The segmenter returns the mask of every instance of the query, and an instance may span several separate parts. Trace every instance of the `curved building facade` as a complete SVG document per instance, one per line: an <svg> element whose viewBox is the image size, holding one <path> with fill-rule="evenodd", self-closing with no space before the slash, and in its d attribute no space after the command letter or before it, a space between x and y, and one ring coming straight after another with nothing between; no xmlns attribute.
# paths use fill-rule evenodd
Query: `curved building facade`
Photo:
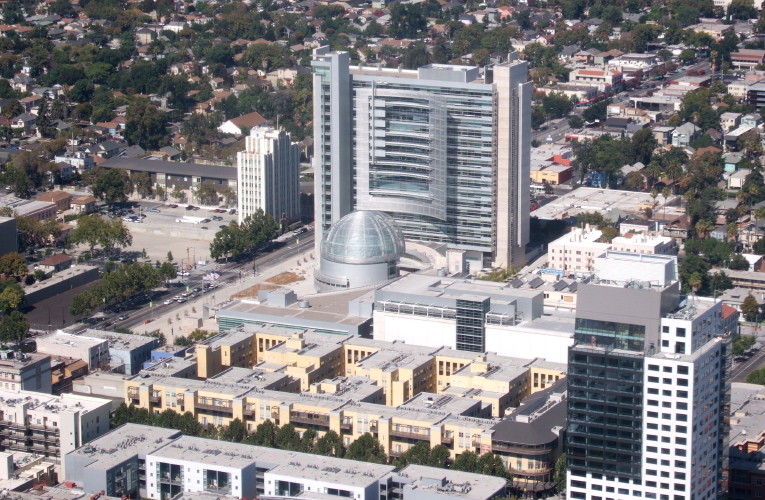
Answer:
<svg viewBox="0 0 765 500"><path fill-rule="evenodd" d="M385 213L377 211L356 211L344 217L331 227L320 248L320 267L315 274L315 286L318 291L323 292L356 288L383 282L398 277L398 262L405 249L404 236L394 219Z"/></svg>

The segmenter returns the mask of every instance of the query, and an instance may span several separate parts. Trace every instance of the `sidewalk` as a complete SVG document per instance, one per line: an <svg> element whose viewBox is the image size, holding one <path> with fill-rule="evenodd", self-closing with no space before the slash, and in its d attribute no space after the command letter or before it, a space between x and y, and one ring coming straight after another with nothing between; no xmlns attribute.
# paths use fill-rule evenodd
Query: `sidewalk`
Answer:
<svg viewBox="0 0 765 500"><path fill-rule="evenodd" d="M186 335L195 329L183 324L184 316L202 318L202 330L217 332L218 327L216 318L203 318L203 304L212 307L217 307L228 302L231 296L254 285L264 282L268 279L283 272L289 271L305 277L303 280L288 284L282 287L293 289L299 295L315 293L313 286L313 270L319 264L315 257L313 244L303 252L276 266L265 269L260 269L259 275L253 275L251 270L243 272L242 280L232 277L220 283L220 287L210 292L205 293L183 304L183 307L167 312L164 310L170 307L160 303L154 303L152 308L156 313L153 321L147 324L134 324L128 327L136 334L144 334L158 330L164 334L168 344L173 344L175 337ZM150 306L146 306L133 313L144 313Z"/></svg>

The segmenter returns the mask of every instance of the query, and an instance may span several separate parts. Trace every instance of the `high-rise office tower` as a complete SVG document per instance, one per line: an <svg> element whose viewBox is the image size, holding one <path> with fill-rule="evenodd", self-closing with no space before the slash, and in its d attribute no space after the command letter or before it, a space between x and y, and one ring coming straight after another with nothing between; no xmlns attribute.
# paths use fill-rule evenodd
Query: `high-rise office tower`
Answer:
<svg viewBox="0 0 765 500"><path fill-rule="evenodd" d="M592 500L647 498L665 500L720 499L722 475L727 455L727 429L724 419L729 402L730 332L726 331L721 302L681 294L677 274L677 257L610 252L596 260L595 279L578 287L574 345L569 348L568 403L568 498Z"/></svg>
<svg viewBox="0 0 765 500"><path fill-rule="evenodd" d="M466 252L466 259L475 266L522 264L529 238L530 126L532 85L527 81L528 65L511 55L511 62L483 68L434 64L411 70L350 66L348 52L331 52L325 47L314 50L314 125L316 245L320 245L323 233L335 222L354 210L380 210L392 215L408 240L443 243Z"/></svg>
<svg viewBox="0 0 765 500"><path fill-rule="evenodd" d="M254 127L246 139L246 146L244 151L237 153L237 167L239 222L259 209L273 216L277 223L285 223L300 217L300 201L299 146L291 141L291 137L289 133L268 127Z"/></svg>

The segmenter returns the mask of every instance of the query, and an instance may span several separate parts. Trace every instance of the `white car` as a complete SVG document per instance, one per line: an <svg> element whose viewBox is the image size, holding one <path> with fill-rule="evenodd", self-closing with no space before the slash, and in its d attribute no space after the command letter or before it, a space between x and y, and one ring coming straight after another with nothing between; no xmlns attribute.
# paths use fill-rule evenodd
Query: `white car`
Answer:
<svg viewBox="0 0 765 500"><path fill-rule="evenodd" d="M173 297L173 300L177 300L183 298L179 295L177 295Z"/></svg>
<svg viewBox="0 0 765 500"><path fill-rule="evenodd" d="M169 299L164 301L164 305L168 305L173 303L174 301Z"/></svg>
<svg viewBox="0 0 765 500"><path fill-rule="evenodd" d="M180 298L175 302L179 303L183 303L187 301L188 300L184 298Z"/></svg>

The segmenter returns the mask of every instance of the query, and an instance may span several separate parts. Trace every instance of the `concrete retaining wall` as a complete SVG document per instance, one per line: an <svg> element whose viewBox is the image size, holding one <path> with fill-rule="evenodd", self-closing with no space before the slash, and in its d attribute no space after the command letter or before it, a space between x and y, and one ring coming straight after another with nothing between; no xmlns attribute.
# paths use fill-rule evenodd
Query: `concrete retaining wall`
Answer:
<svg viewBox="0 0 765 500"><path fill-rule="evenodd" d="M92 282L100 278L99 269L95 266L74 266L69 269L57 273L47 280L35 284L26 288L26 303L31 305L57 295L78 286Z"/></svg>

